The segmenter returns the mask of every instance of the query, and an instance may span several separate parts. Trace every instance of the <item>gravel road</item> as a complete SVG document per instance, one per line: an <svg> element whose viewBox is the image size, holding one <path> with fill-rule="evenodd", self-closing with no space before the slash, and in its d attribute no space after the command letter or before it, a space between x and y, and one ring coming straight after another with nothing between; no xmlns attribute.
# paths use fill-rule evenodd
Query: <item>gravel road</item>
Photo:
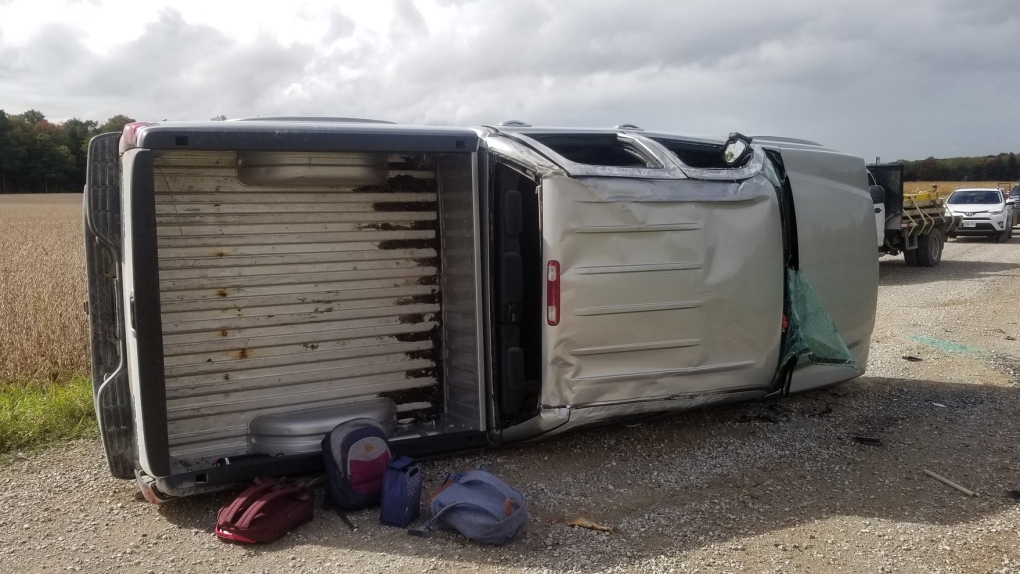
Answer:
<svg viewBox="0 0 1020 574"><path fill-rule="evenodd" d="M98 441L77 442L5 461L0 471L0 572L424 572L939 572L1020 572L1020 506L1007 493L1020 485L1020 236L1003 245L977 239L950 242L938 269L906 268L900 258L882 260L878 319L867 377L785 400L759 402L694 413L659 422L599 429L529 445L508 447L427 463L430 490L447 471L484 466L522 488L530 498L533 516L526 533L505 548L484 547L441 532L424 541L378 524L374 511L352 514L361 529L352 533L334 515L318 511L315 520L272 545L249 547L221 543L212 533L215 511L230 495L210 495L153 506L141 500L133 484L109 477ZM615 528L611 534L569 527L566 522L578 516ZM974 499L923 475L926 468L979 493ZM882 446L864 446L849 439L854 434L881 438Z"/></svg>

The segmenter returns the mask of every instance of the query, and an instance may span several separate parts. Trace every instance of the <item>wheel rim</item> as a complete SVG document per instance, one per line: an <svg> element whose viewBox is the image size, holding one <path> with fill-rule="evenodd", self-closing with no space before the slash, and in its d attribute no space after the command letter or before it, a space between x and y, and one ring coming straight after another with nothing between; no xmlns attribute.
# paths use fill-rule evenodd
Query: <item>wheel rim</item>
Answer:
<svg viewBox="0 0 1020 574"><path fill-rule="evenodd" d="M929 253L930 259L934 262L940 261L940 259L942 248L942 238L937 234L931 234L929 241Z"/></svg>

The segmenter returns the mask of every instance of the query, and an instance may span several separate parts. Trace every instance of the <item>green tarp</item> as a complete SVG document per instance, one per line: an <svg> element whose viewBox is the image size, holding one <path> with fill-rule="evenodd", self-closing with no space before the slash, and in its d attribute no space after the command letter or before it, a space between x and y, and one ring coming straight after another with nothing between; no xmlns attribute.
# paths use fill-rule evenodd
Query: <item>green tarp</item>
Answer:
<svg viewBox="0 0 1020 574"><path fill-rule="evenodd" d="M813 364L840 365L848 366L856 369L857 365L828 313L803 274L799 270L786 269L787 291L787 335L785 339L784 351L780 366L799 356L805 356Z"/></svg>

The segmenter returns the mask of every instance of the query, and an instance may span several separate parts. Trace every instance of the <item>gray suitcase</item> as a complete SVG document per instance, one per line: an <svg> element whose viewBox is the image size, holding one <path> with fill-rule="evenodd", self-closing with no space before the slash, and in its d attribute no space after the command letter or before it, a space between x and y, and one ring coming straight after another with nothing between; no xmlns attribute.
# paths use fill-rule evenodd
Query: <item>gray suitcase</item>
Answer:
<svg viewBox="0 0 1020 574"><path fill-rule="evenodd" d="M320 452L322 438L340 423L359 418L369 418L379 423L388 436L392 436L396 429L396 404L392 399L379 398L372 400L263 415L252 418L248 425L248 452L269 454L274 456Z"/></svg>

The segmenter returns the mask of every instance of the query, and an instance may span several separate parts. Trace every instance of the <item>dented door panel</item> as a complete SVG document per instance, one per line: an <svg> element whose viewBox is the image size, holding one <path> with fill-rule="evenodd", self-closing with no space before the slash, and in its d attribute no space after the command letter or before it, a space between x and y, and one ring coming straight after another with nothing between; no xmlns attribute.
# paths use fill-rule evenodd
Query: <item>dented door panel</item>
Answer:
<svg viewBox="0 0 1020 574"><path fill-rule="evenodd" d="M558 261L561 269L561 320L558 326L548 326L545 353L546 374L542 400L544 406L584 407L636 401L667 399L702 393L763 388L771 380L778 358L783 289L782 243L775 189L765 185L741 201L700 201L634 194L624 198L608 196L581 182L561 176L545 177L542 187L545 259Z"/></svg>

